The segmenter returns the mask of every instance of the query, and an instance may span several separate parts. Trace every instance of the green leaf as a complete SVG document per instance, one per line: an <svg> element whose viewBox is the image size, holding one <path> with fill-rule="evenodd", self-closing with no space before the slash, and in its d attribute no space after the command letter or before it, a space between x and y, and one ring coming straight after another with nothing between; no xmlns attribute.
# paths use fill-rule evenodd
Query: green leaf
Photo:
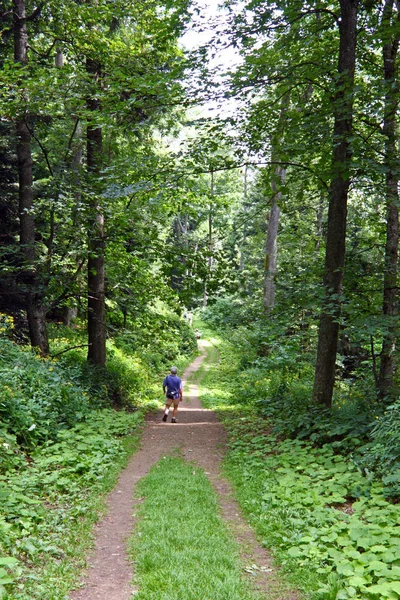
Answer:
<svg viewBox="0 0 400 600"><path fill-rule="evenodd" d="M376 560L377 561L373 561L365 566L368 571L378 572L378 573L384 569L388 568L387 567L387 566L384 562Z"/></svg>
<svg viewBox="0 0 400 600"><path fill-rule="evenodd" d="M351 576L348 580L349 584L352 586L359 587L365 585L370 582L366 579L366 578L359 575L354 575L356 576Z"/></svg>
<svg viewBox="0 0 400 600"><path fill-rule="evenodd" d="M293 557L291 558L296 558L303 555L303 552L297 547L291 547L287 552L289 556Z"/></svg>
<svg viewBox="0 0 400 600"><path fill-rule="evenodd" d="M392 590L400 596L400 581L395 581L397 582L390 582L389 585L391 590Z"/></svg>
<svg viewBox="0 0 400 600"><path fill-rule="evenodd" d="M14 580L10 577L5 569L1 568L0 569L0 582L2 585L6 584L13 583Z"/></svg>
<svg viewBox="0 0 400 600"><path fill-rule="evenodd" d="M11 566L13 566L19 563L20 561L17 559L13 557L0 557L0 565Z"/></svg>
<svg viewBox="0 0 400 600"><path fill-rule="evenodd" d="M339 575L350 576L354 574L354 568L350 562L346 560L337 565L336 569Z"/></svg>
<svg viewBox="0 0 400 600"><path fill-rule="evenodd" d="M400 595L400 591L397 594L396 589L393 589L393 582L387 582L389 583L384 583L371 586L367 588L368 593L378 595L383 598L388 598L391 600L393 599L397 600L398 595ZM400 582L396 582L400 586Z"/></svg>

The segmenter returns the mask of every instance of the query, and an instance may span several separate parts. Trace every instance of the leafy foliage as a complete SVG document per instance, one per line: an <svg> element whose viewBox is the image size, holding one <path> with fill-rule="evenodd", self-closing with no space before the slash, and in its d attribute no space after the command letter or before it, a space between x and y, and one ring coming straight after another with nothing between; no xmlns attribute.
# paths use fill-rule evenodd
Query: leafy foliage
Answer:
<svg viewBox="0 0 400 600"><path fill-rule="evenodd" d="M398 559L399 539L398 523L400 508L386 499L388 482L381 482L373 470L373 457L383 465L383 456L395 469L397 457L395 442L384 451L385 435L391 436L396 429L397 407L377 420L368 403L363 407L349 401L343 410L338 404L333 413L313 413L296 372L282 369L263 370L259 367L244 371L240 369L241 361L235 342L226 342L212 334L220 353L218 368L212 368L206 373L204 402L218 411L229 433L229 450L225 468L235 484L239 500L267 547L272 548L277 560L291 576L293 581L317 600L332 600L397 598L400 594L397 587L400 564ZM370 433L374 442L368 446L369 456L362 442Z"/></svg>
<svg viewBox="0 0 400 600"><path fill-rule="evenodd" d="M116 474L128 454L121 437L133 433L142 417L137 413L131 414L106 409L89 413L86 422L58 433L57 441L49 440L15 470L9 470L0 477L0 499L2 510L2 518L0 522L0 553L11 558L0 559L11 570L7 580L0 580L0 590L6 598L20 599L49 597L55 595L55 584L51 574L61 567L64 577L56 577L59 597L66 592L75 575L71 563L71 555L77 552L77 530L85 531L85 539L79 543L87 543L89 524L95 520L98 511L97 496L109 486L111 473ZM4 584L13 584L12 588L8 585L5 593Z"/></svg>
<svg viewBox="0 0 400 600"><path fill-rule="evenodd" d="M196 338L191 327L180 317L159 304L157 309L144 310L130 326L129 330L119 333L115 339L115 346L122 349L128 354L138 354L146 366L158 373L162 372L173 362L178 362L183 356L191 355L197 348Z"/></svg>
<svg viewBox="0 0 400 600"><path fill-rule="evenodd" d="M75 580L77 571L71 557L79 557L88 541L90 525L96 520L99 510L98 496L111 485L135 443L137 426L142 420L144 409L155 405L160 393L161 379L168 359L183 365L196 345L192 329L177 316L167 313L160 320L154 312L137 324L135 346L123 339L109 340L109 360L106 370L87 364L81 329L72 330L60 325L51 327L54 351L59 357L45 360L39 357L29 349L18 346L4 337L0 337L0 409L2 420L0 431L0 503L2 517L0 523L0 596L16 600L64 596ZM171 355L166 355L165 345L155 342L155 335L163 336L164 343L171 345ZM54 579L56 579L58 596L54 596ZM153 361L145 362L152 355ZM117 411L115 407L127 409Z"/></svg>
<svg viewBox="0 0 400 600"><path fill-rule="evenodd" d="M80 373L79 369L52 361L42 361L30 351L20 349L10 341L0 338L1 355L0 364L0 376L2 391L0 410L2 420L8 431L15 436L19 444L27 448L31 448L57 435L58 431L70 427L80 421L92 409L99 406L99 401L89 396L88 391L79 382Z"/></svg>
<svg viewBox="0 0 400 600"><path fill-rule="evenodd" d="M371 433L371 441L363 448L359 460L360 465L368 472L373 471L377 472L381 477L385 487L385 495L390 498L394 498L398 499L400 496L400 404L398 400L395 403L387 407L384 414L376 421Z"/></svg>

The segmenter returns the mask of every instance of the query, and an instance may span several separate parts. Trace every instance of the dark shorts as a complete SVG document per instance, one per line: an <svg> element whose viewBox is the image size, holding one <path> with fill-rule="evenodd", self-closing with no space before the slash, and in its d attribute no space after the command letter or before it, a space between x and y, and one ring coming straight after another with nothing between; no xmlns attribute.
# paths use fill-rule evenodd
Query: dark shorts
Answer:
<svg viewBox="0 0 400 600"><path fill-rule="evenodd" d="M177 398L169 398L167 395L165 400L166 404L166 406L170 406L173 404L175 407L179 405L180 399L179 395Z"/></svg>

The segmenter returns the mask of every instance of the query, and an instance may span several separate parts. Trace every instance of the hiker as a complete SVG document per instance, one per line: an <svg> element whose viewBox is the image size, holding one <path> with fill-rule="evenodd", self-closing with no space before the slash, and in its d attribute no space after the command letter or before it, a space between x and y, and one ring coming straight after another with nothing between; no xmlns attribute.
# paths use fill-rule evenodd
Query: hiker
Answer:
<svg viewBox="0 0 400 600"><path fill-rule="evenodd" d="M188 321L189 326L192 326L193 320L193 314L190 312L187 313L185 312L184 311L183 318Z"/></svg>
<svg viewBox="0 0 400 600"><path fill-rule="evenodd" d="M178 370L176 366L172 366L170 369L171 374L166 376L163 382L163 392L166 396L166 402L164 414L162 420L166 423L168 416L170 407L173 403L173 415L170 423L176 423L176 417L178 410L179 402L183 401L182 400L182 381L177 375Z"/></svg>
<svg viewBox="0 0 400 600"><path fill-rule="evenodd" d="M195 331L195 335L197 339L200 339L201 337L201 333L197 328Z"/></svg>

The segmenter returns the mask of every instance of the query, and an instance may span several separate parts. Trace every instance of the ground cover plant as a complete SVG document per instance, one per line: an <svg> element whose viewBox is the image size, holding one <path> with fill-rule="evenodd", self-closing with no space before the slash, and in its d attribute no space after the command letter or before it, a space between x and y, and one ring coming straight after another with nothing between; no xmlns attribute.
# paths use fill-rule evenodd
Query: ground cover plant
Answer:
<svg viewBox="0 0 400 600"><path fill-rule="evenodd" d="M218 500L204 472L197 466L186 462L177 455L165 457L154 466L148 476L139 482L136 494L144 499L138 511L138 522L131 544L132 557L135 563L135 581L140 589L135 596L138 600L211 600L251 600L255 597L241 577L241 570L237 548L219 514Z"/></svg>
<svg viewBox="0 0 400 600"><path fill-rule="evenodd" d="M363 447L355 441L355 452L348 454L350 437L329 436L329 423L325 414L325 434L327 441L321 443L322 434L301 437L284 435L280 427L274 431L274 413L265 414L268 397L264 397L262 405L247 400L242 388L249 389L251 379L253 392L264 387L264 394L268 387L268 380L276 378L276 374L252 367L248 373L240 369L243 358L237 351L237 346L213 334L213 342L219 348L220 360L217 367L210 367L204 379L204 403L218 411L229 433L229 451L226 463L226 470L234 485L240 503L266 546L271 548L278 562L308 597L317 600L346 600L350 598L372 600L400 598L400 506L385 498L385 486L377 475L360 466ZM284 395L285 391L281 380L275 391ZM383 425L381 435L388 435L389 427ZM330 423L331 428L338 426L334 417ZM289 386L291 381L290 374L286 373Z"/></svg>
<svg viewBox="0 0 400 600"><path fill-rule="evenodd" d="M29 462L24 461L18 468L0 475L2 517L0 523L0 549L4 566L1 593L1 597L21 600L51 598L64 598L83 564L83 553L91 541L90 527L97 519L102 507L101 495L112 487L121 468L138 441L137 428L142 415L138 412L130 413L104 409L91 413L87 421L59 433L56 441L50 441L30 454Z"/></svg>
<svg viewBox="0 0 400 600"><path fill-rule="evenodd" d="M104 507L102 497L112 487L121 469L137 446L140 425L146 410L159 404L162 379L165 373L148 364L138 353L129 352L127 347L120 347L113 338L108 340L108 363L105 369L86 362L86 349L80 328L71 329L58 325L51 328L53 358L42 359L29 348L18 346L7 338L10 327L4 329L0 345L0 598L19 600L51 598L55 600L63 598L74 582L84 562L84 554L91 540L91 528ZM182 353L177 344L173 357L181 368L191 359ZM153 351L157 364L164 365L161 355L164 350L156 345ZM165 339L175 339L175 332L166 332ZM186 337L196 339L189 331Z"/></svg>

